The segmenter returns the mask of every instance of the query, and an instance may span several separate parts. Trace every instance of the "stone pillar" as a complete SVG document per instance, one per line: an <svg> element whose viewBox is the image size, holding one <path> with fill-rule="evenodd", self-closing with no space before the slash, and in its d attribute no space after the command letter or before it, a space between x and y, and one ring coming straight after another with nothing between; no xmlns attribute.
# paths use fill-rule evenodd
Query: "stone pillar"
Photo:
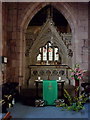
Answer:
<svg viewBox="0 0 90 120"><path fill-rule="evenodd" d="M18 3L9 3L10 7L9 5L8 12L8 34L9 32L7 43L9 43L8 46L8 61L9 59L8 67L7 76L9 80L9 81L18 82L19 80L19 58L20 52L19 54L20 41L19 43L20 38L19 35L20 37L19 33L18 20L19 19L18 16ZM13 72L10 72L11 71Z"/></svg>
<svg viewBox="0 0 90 120"><path fill-rule="evenodd" d="M78 22L77 21L78 26L77 31L78 40L76 44L76 54L77 52L76 58L76 62L80 64L82 69L83 69L83 68L87 70L88 68L88 3L79 3L78 6L78 12L77 16Z"/></svg>

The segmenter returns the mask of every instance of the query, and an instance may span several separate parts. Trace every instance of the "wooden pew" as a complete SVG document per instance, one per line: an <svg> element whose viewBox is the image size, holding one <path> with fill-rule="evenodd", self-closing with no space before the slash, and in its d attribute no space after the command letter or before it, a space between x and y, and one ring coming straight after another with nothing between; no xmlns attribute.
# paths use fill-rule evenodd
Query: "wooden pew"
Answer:
<svg viewBox="0 0 90 120"><path fill-rule="evenodd" d="M10 112L6 112L8 113L1 119L4 120L9 120L13 117L10 115Z"/></svg>

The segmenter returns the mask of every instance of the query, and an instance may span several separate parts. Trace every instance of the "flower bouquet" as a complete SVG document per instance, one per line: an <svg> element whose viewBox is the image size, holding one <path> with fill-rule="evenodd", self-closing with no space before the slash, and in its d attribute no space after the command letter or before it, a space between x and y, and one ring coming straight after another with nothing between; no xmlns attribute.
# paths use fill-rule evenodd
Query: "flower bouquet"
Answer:
<svg viewBox="0 0 90 120"><path fill-rule="evenodd" d="M75 91L75 95L78 96L79 96L79 91L78 86L79 88L79 82L82 78L84 74L85 70L81 70L79 65L77 64L76 63L74 69L71 69L71 79L74 80L75 80L75 89L78 89L78 91Z"/></svg>
<svg viewBox="0 0 90 120"><path fill-rule="evenodd" d="M86 70L81 70L78 64L75 64L75 68L70 71L72 71L71 76L72 79L77 80L81 80L83 76L83 74L85 71Z"/></svg>
<svg viewBox="0 0 90 120"><path fill-rule="evenodd" d="M79 65L77 64L75 64L75 68L73 69L71 69L71 79L74 80L75 80L75 86L79 86L79 80L81 80L83 76L83 74L85 71L86 70L81 70Z"/></svg>

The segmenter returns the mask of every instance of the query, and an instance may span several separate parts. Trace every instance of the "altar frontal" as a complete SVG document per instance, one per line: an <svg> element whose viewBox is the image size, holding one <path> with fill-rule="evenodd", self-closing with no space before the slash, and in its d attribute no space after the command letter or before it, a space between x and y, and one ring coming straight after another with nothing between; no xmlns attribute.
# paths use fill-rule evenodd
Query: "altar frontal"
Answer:
<svg viewBox="0 0 90 120"><path fill-rule="evenodd" d="M44 100L46 105L55 105L55 100L58 99L58 88L57 81L55 80L43 80L43 100Z"/></svg>

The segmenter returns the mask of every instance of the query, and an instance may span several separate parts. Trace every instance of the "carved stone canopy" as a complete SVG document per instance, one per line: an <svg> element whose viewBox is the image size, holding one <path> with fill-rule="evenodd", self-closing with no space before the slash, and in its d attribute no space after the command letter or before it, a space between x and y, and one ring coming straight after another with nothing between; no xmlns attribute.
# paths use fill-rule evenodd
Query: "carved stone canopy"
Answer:
<svg viewBox="0 0 90 120"><path fill-rule="evenodd" d="M39 48L42 46L43 46L49 41L50 41L57 45L59 49L59 52L61 53L59 53L62 59L62 64L67 64L68 62L68 51L67 47L64 42L62 37L59 32L58 32L56 27L55 27L54 23L51 18L48 18L46 22L42 27L42 28L37 37L34 43L29 51L29 64L36 64L36 56L37 56L39 52Z"/></svg>

